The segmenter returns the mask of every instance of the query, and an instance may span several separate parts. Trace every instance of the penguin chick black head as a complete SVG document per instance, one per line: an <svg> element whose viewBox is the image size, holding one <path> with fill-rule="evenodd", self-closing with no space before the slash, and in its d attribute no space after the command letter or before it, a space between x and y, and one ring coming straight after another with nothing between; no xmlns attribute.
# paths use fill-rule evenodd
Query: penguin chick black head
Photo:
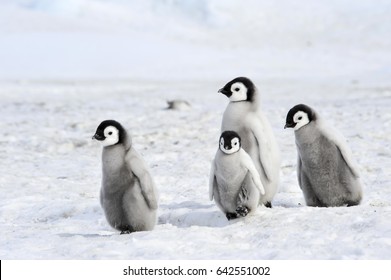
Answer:
<svg viewBox="0 0 391 280"><path fill-rule="evenodd" d="M220 135L220 140L219 147L222 152L226 154L232 154L238 151L241 147L241 139L239 135L236 132L232 131L225 131Z"/></svg>
<svg viewBox="0 0 391 280"><path fill-rule="evenodd" d="M98 126L95 135L91 138L101 141L102 145L105 147L118 144L120 143L124 143L124 140L126 136L126 132L124 128L123 128L121 124L114 120L105 120Z"/></svg>
<svg viewBox="0 0 391 280"><path fill-rule="evenodd" d="M316 115L314 111L308 106L304 104L298 104L289 110L289 111L286 118L286 123L284 128L294 128L294 130L297 130L311 122L316 120Z"/></svg>
<svg viewBox="0 0 391 280"><path fill-rule="evenodd" d="M234 79L228 83L222 88L217 92L219 92L227 96L230 100L231 101L235 102L236 101L248 101L252 102L254 99L255 92L256 90L255 86L251 80L245 77L239 77Z"/></svg>

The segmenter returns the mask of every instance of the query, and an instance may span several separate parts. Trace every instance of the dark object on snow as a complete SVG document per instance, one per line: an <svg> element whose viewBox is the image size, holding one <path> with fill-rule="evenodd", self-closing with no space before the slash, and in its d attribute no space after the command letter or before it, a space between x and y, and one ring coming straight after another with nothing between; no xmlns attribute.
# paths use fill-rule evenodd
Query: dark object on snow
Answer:
<svg viewBox="0 0 391 280"><path fill-rule="evenodd" d="M167 101L168 107L165 109L170 110L187 110L191 109L191 107L190 103L184 100L170 100L172 101Z"/></svg>

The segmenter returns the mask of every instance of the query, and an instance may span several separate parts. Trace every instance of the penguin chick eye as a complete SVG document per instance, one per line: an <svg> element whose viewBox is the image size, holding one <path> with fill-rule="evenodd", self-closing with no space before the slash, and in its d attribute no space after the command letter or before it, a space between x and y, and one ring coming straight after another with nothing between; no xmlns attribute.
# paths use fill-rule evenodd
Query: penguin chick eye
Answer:
<svg viewBox="0 0 391 280"><path fill-rule="evenodd" d="M235 90L237 92L241 89L237 87L233 90Z"/></svg>
<svg viewBox="0 0 391 280"><path fill-rule="evenodd" d="M110 131L108 134L111 135L114 133Z"/></svg>
<svg viewBox="0 0 391 280"><path fill-rule="evenodd" d="M302 116L300 116L299 115L298 120L301 120L302 118Z"/></svg>

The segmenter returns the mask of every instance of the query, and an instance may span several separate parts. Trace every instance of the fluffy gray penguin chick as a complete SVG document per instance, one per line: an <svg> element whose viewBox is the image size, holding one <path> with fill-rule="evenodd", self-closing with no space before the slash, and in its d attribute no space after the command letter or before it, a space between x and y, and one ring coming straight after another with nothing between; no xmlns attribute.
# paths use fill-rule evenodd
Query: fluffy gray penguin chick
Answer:
<svg viewBox="0 0 391 280"><path fill-rule="evenodd" d="M238 77L228 83L218 91L228 97L230 101L224 113L222 122L221 131L234 131L238 133L241 139L243 149L250 155L260 175L266 193L260 197L260 204L264 204L267 207L272 207L272 201L278 189L280 168L280 153L271 127L267 119L263 114L260 108L259 94L253 82L249 79L245 77Z"/></svg>
<svg viewBox="0 0 391 280"><path fill-rule="evenodd" d="M101 142L103 146L102 159L102 181L100 195L100 202L108 222L112 227L124 233L131 233L137 231L145 231L152 230L156 223L156 214L158 206L156 188L147 166L141 157L132 146L131 138L121 124L113 120L105 120L99 125L93 138Z"/></svg>
<svg viewBox="0 0 391 280"><path fill-rule="evenodd" d="M287 114L285 128L293 128L295 133L296 144L298 155L298 161L297 172L299 184L303 192L306 203L309 206L327 207L336 206L351 206L358 205L362 198L362 187L359 177L358 169L352 158L351 152L343 136L333 128L325 125L325 123L315 111L307 105L300 104L293 107Z"/></svg>
<svg viewBox="0 0 391 280"><path fill-rule="evenodd" d="M236 132L230 131L226 131L221 134L219 144L219 148L216 153L215 158L212 162L209 186L209 194L210 200L214 200L221 211L225 213L228 220L246 216L250 212L256 209L259 203L260 196L265 194L265 190L257 170L251 158L241 147L240 137Z"/></svg>

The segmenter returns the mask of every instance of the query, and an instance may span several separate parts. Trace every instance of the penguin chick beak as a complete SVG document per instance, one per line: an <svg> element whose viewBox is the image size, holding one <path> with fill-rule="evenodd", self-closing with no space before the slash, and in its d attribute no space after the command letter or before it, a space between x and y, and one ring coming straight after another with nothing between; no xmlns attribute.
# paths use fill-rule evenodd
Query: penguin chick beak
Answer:
<svg viewBox="0 0 391 280"><path fill-rule="evenodd" d="M295 125L294 123L286 123L284 127L284 129L288 128L292 128L296 126Z"/></svg>
<svg viewBox="0 0 391 280"><path fill-rule="evenodd" d="M223 88L222 88L218 90L218 93L221 93L227 96L228 97L232 96L231 95L231 92L228 91Z"/></svg>
<svg viewBox="0 0 391 280"><path fill-rule="evenodd" d="M102 141L106 138L105 137L100 135L96 133L92 138L92 140L97 139L95 140Z"/></svg>

